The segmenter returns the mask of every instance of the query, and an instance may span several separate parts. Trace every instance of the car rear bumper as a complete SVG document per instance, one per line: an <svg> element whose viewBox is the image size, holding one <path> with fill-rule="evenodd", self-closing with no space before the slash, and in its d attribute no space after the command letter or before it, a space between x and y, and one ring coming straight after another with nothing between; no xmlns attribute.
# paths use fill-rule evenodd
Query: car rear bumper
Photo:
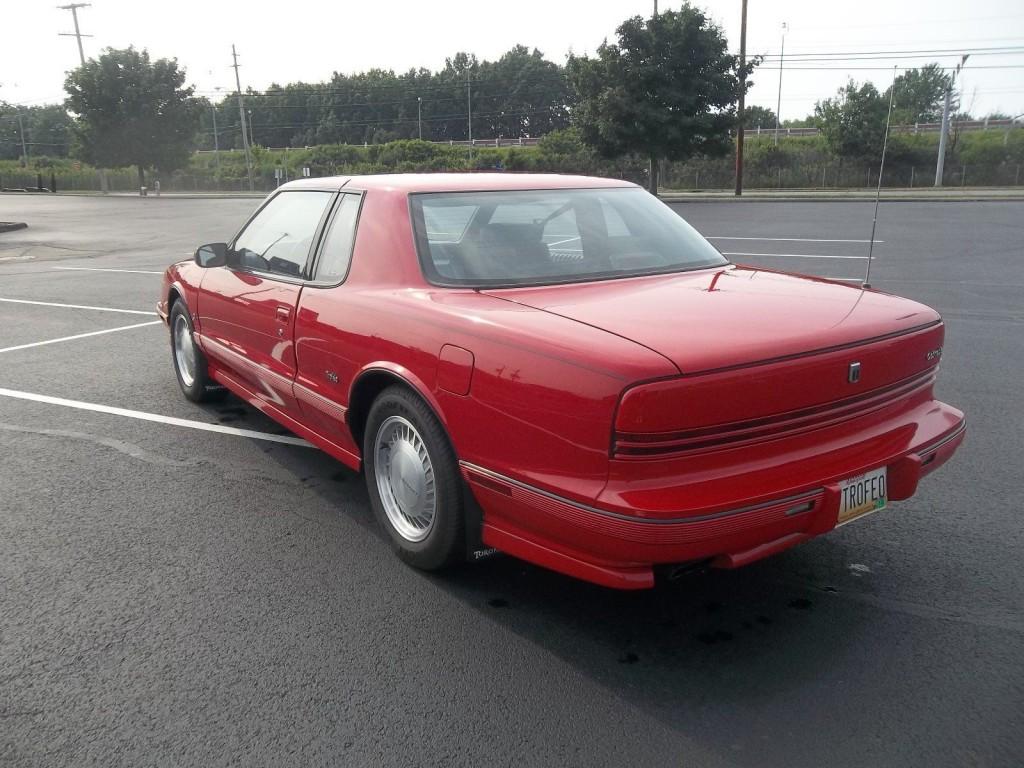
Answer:
<svg viewBox="0 0 1024 768"><path fill-rule="evenodd" d="M653 586L655 566L707 560L714 567L735 568L783 550L836 527L840 501L840 482L867 469L887 466L889 500L896 501L912 496L920 479L948 461L967 433L962 412L932 400L927 414L931 429L918 429L912 445L895 446L890 434L874 437L872 442L854 443L840 461L824 452L801 463L803 482L798 488L786 488L776 476L777 494L763 493L768 488L753 468L747 475L731 472L732 503L694 509L676 510L671 516L622 507L621 500L629 494L606 493L588 505L479 466L462 462L462 472L484 510L482 534L485 545L549 568L610 587L634 590ZM693 487L666 477L657 494L660 499L674 495L675 500L694 498Z"/></svg>

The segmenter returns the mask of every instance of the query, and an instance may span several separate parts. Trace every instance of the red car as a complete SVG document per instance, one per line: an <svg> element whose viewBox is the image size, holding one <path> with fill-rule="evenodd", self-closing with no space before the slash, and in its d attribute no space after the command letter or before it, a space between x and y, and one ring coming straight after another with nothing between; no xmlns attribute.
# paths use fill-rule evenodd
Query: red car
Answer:
<svg viewBox="0 0 1024 768"><path fill-rule="evenodd" d="M268 198L231 242L206 245L167 270L158 310L169 325L175 371L184 395L197 402L227 389L366 477L373 508L402 559L430 570L497 550L605 586L633 589L653 586L655 575L702 565L730 568L750 563L913 495L921 478L946 462L965 437L964 415L932 396L945 333L939 314L920 303L844 284L732 264L671 209L633 184L607 179L540 175L436 175L306 179L286 184Z"/></svg>

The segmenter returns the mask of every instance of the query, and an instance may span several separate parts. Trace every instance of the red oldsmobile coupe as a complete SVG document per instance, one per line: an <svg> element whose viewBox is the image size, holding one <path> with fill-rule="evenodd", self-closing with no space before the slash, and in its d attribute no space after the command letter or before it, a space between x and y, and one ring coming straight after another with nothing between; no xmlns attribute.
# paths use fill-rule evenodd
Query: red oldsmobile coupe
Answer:
<svg viewBox="0 0 1024 768"><path fill-rule="evenodd" d="M203 245L190 260L169 266L158 307L169 326L174 368L184 395L197 402L228 390L365 476L373 509L403 560L426 570L500 551L604 586L632 589L653 586L655 574L704 565L733 568L773 554L914 494L920 479L947 461L965 437L964 415L932 396L945 333L938 313L916 302L835 282L733 265L666 205L633 184L607 179L540 175L440 175L309 178L284 185L266 200L231 242Z"/></svg>

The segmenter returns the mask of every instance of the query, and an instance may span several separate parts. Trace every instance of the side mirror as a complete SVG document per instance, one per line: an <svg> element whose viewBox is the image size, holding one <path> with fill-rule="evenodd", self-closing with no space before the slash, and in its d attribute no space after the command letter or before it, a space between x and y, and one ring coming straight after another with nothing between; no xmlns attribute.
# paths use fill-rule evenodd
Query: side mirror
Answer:
<svg viewBox="0 0 1024 768"><path fill-rule="evenodd" d="M209 268L222 266L226 265L227 261L228 248L226 243L210 243L199 247L195 252L194 259L197 265L204 268Z"/></svg>

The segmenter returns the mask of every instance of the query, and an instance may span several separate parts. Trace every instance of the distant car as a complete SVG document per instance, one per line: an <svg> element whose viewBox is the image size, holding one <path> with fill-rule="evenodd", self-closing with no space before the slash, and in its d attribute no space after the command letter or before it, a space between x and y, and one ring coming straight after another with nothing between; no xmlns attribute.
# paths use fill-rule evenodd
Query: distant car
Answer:
<svg viewBox="0 0 1024 768"><path fill-rule="evenodd" d="M919 303L850 285L731 264L677 214L636 185L607 179L544 175L435 175L305 179L286 184L268 198L230 243L202 245L193 259L167 268L158 309L169 325L174 369L185 396L199 402L226 388L351 468L364 471L373 509L403 560L427 570L498 551L613 588L650 588L656 575L704 565L729 568L753 562L913 495L920 479L947 461L965 437L964 415L932 396L945 334L939 314Z"/></svg>

